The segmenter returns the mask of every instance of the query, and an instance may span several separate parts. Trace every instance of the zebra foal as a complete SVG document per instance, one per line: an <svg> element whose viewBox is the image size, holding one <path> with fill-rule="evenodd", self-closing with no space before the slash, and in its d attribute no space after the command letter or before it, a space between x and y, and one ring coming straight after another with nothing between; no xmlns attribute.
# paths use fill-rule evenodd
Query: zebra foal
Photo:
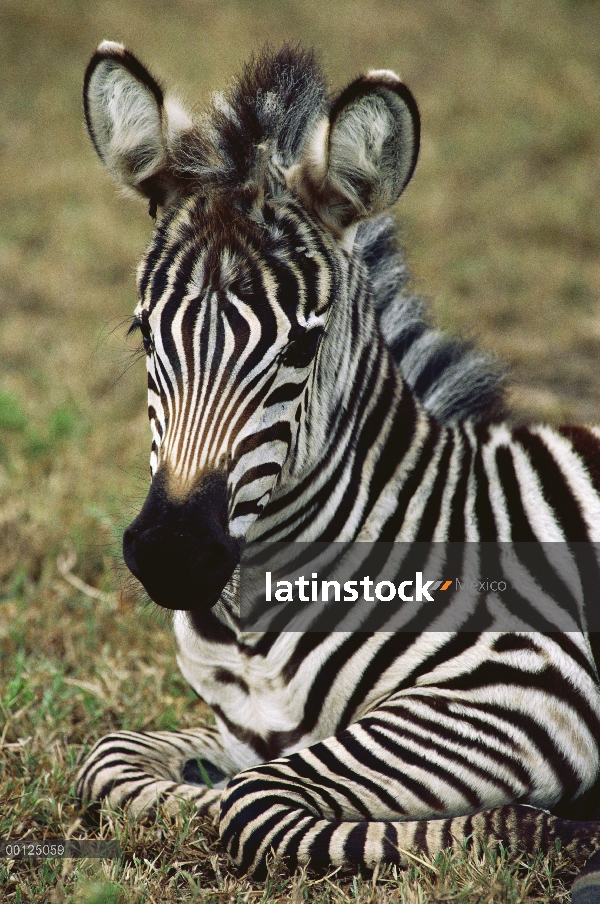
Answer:
<svg viewBox="0 0 600 904"><path fill-rule="evenodd" d="M262 875L270 849L295 865L372 867L381 862L403 862L402 851L413 846L431 854L446 847L501 841L515 851L563 845L588 857L600 844L600 818L600 693L590 635L583 633L434 632L394 634L244 632L240 623L238 573L241 546L248 540L355 541L598 541L600 537L600 432L592 428L513 427L479 417L497 401L499 378L476 351L449 343L428 327L409 288L385 215L411 179L419 149L419 113L410 92L391 71L374 71L354 81L331 101L314 57L292 47L262 54L194 123L133 55L116 43L103 42L89 64L83 90L88 131L103 165L120 184L145 197L159 218L138 272L139 297L132 328L140 331L147 358L152 482L143 509L124 535L124 560L157 604L172 611L180 669L193 688L213 709L217 726L178 732L118 732L97 742L78 775L78 796L145 811L160 803L175 813L182 798L219 817L222 842L238 868ZM211 772L213 788L203 783L197 759Z"/></svg>

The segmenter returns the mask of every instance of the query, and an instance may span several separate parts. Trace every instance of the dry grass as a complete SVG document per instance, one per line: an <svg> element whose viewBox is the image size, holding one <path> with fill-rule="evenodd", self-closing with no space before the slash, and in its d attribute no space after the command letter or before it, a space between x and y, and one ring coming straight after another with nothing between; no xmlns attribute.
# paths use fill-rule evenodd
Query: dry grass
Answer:
<svg viewBox="0 0 600 904"><path fill-rule="evenodd" d="M479 333L480 341L513 366L512 400L518 416L599 420L600 410L600 128L600 5L590 0L462 0L398 0L266 2L259 0L127 0L90 3L0 0L0 57L4 76L0 105L0 478L0 769L0 838L118 832L126 856L122 862L0 862L1 893L6 901L336 901L477 902L561 901L573 865L542 861L513 867L494 854L481 863L465 857L364 880L337 874L318 882L274 868L266 886L231 877L211 826L183 814L179 825L136 826L110 813L96 830L78 825L72 784L77 755L102 733L115 728L165 728L195 724L204 714L176 671L169 628L152 607L140 607L118 564L119 533L146 495L148 447L143 368L125 342L121 325L135 305L133 271L151 227L144 208L119 197L94 160L81 121L80 84L87 57L104 36L126 41L190 102L200 104L266 38L316 44L335 85L370 66L396 68L413 88L421 105L424 134L422 158L414 181L399 208L420 290L432 296L437 319L447 328ZM92 597L70 584L58 567L65 552L77 556L71 573L99 592Z"/></svg>

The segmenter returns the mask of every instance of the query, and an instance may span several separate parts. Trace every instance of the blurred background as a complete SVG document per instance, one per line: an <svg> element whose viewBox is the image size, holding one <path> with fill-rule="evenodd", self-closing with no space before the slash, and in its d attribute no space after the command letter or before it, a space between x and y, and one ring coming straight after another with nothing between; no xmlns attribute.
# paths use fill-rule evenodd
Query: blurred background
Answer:
<svg viewBox="0 0 600 904"><path fill-rule="evenodd" d="M415 177L396 209L418 290L430 299L434 319L447 330L469 333L511 367L510 403L517 419L600 421L600 3L583 0L267 0L110 0L97 3L63 0L0 0L0 691L7 753L0 825L27 827L46 806L45 823L60 826L60 800L71 792L73 771L67 751L113 727L165 728L198 720L175 666L169 632L152 606L142 609L126 588L117 561L122 527L136 514L147 490L150 441L146 411L144 364L124 335L135 304L134 270L152 229L145 205L121 196L96 159L82 125L81 84L88 58L104 37L126 43L191 108L203 106L211 90L223 88L242 62L265 42L298 41L316 47L334 87L370 67L395 69L412 88L422 112L422 151ZM42 774L53 790L44 798Z"/></svg>

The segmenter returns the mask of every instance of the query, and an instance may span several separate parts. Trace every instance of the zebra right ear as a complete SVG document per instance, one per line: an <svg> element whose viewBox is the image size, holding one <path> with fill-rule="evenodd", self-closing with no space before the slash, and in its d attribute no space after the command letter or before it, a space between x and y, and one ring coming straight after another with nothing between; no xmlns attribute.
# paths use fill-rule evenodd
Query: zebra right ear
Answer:
<svg viewBox="0 0 600 904"><path fill-rule="evenodd" d="M161 87L137 58L118 43L103 41L89 63L84 79L84 106L87 129L98 155L105 167L117 182L150 199L152 205L163 204L168 196L173 178L168 169L170 144L178 133L192 125L184 111L173 101L165 101Z"/></svg>
<svg viewBox="0 0 600 904"><path fill-rule="evenodd" d="M412 176L419 152L420 118L416 103L410 91L393 72L381 70L370 72L351 83L334 102L328 117L324 117L317 126L309 143L304 159L291 175L291 184L324 222L341 235L360 220L374 216L390 208L397 200Z"/></svg>

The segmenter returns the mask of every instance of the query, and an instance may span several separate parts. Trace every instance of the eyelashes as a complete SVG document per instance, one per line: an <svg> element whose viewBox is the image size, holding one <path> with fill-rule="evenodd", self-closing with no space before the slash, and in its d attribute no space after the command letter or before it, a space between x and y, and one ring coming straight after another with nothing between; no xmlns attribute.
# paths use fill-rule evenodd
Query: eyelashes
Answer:
<svg viewBox="0 0 600 904"><path fill-rule="evenodd" d="M144 350L147 354L151 354L154 350L154 344L151 331L148 312L144 309L139 316L134 316L133 320L128 330L126 335L129 336L139 331L142 336Z"/></svg>

